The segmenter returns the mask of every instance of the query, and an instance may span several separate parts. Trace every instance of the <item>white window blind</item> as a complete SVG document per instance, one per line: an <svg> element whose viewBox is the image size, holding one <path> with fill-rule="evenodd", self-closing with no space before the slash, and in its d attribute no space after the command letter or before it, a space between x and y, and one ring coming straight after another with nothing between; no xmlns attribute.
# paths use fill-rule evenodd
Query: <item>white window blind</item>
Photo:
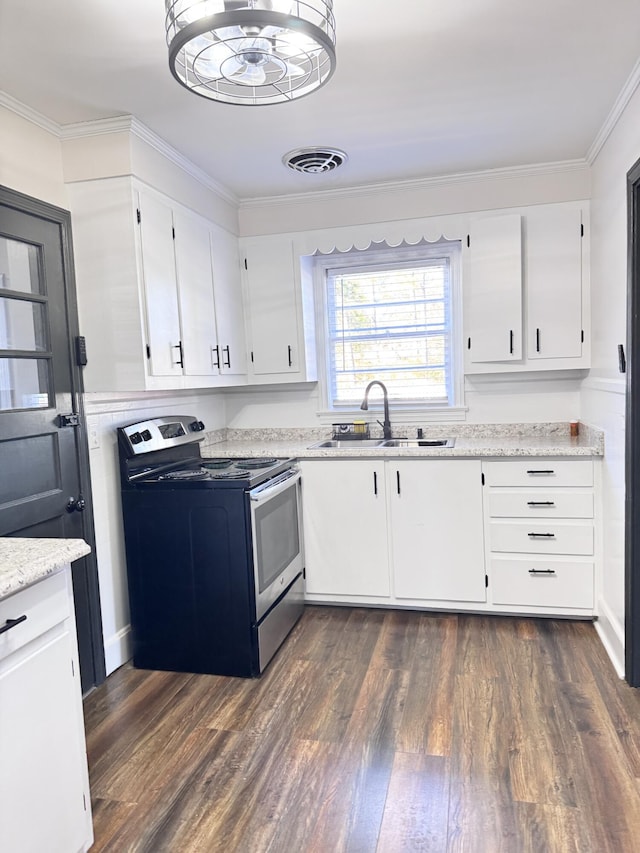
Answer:
<svg viewBox="0 0 640 853"><path fill-rule="evenodd" d="M327 269L329 391L333 406L360 403L364 388L369 381L380 378L387 387L390 399L400 402L440 405L451 405L452 391L451 362L451 280L450 257L432 257L416 262L380 266Z"/></svg>

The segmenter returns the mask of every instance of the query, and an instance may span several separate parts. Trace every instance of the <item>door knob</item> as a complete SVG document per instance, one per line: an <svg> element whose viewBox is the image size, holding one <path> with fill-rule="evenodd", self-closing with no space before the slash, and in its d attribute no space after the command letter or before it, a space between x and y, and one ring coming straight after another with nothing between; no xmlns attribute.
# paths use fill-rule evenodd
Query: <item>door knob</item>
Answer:
<svg viewBox="0 0 640 853"><path fill-rule="evenodd" d="M73 497L70 497L67 503L66 508L67 512L83 512L86 507L86 503L83 497L80 495L77 499Z"/></svg>

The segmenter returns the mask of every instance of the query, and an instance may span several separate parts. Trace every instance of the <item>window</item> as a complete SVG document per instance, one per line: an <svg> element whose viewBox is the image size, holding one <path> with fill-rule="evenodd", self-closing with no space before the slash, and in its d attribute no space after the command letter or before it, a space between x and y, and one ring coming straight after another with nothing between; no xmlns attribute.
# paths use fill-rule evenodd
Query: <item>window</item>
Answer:
<svg viewBox="0 0 640 853"><path fill-rule="evenodd" d="M458 361L455 350L457 290L460 243L443 242L393 250L369 250L323 256L319 263L322 270L325 329L327 403L330 409L353 409L360 405L366 385L374 378L383 381L387 387L390 400L412 408L457 406L459 394L455 366Z"/></svg>

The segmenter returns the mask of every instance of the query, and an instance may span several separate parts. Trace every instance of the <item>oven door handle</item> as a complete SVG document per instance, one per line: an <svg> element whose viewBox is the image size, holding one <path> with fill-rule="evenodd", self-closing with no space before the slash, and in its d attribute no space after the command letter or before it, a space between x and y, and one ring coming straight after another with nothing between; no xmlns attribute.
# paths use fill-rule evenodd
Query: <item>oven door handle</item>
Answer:
<svg viewBox="0 0 640 853"><path fill-rule="evenodd" d="M260 485L248 493L252 502L260 503L270 499L278 494L282 492L301 479L301 472L293 469L283 473L267 483Z"/></svg>

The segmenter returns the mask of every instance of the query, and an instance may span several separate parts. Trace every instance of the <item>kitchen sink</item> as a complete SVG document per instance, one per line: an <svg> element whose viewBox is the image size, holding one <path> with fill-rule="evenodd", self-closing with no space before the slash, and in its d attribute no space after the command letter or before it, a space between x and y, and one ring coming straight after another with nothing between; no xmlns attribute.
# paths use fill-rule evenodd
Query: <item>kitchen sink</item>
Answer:
<svg viewBox="0 0 640 853"><path fill-rule="evenodd" d="M336 439L326 440L310 445L308 449L323 449L352 450L360 448L376 448L380 449L393 448L426 448L435 447L452 448L455 444L455 438L450 437L429 439L412 439L399 437L390 439L348 439L344 440Z"/></svg>
<svg viewBox="0 0 640 853"><path fill-rule="evenodd" d="M332 439L322 441L312 445L307 449L329 449L352 450L360 448L381 447L384 443L384 439L354 439L348 440Z"/></svg>
<svg viewBox="0 0 640 853"><path fill-rule="evenodd" d="M434 447L453 448L455 445L455 438L448 437L446 438L439 438L429 439L425 438L419 439L395 438L384 441L380 444L381 448L425 448Z"/></svg>

